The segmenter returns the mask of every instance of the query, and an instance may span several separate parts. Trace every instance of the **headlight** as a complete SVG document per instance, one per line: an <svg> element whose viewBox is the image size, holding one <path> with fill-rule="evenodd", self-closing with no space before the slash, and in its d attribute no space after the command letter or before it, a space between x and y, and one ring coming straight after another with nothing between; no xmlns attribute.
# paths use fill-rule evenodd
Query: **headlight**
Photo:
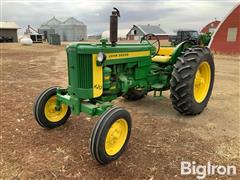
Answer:
<svg viewBox="0 0 240 180"><path fill-rule="evenodd" d="M99 63L103 63L103 62L106 58L106 56L103 52L99 52L97 56L97 60Z"/></svg>

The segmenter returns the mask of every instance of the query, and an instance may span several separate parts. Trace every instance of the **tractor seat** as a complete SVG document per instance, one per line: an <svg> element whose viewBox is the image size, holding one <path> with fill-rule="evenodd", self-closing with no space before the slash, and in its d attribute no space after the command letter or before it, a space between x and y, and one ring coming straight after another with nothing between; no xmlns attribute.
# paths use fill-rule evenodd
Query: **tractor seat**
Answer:
<svg viewBox="0 0 240 180"><path fill-rule="evenodd" d="M158 53L155 57L152 58L152 61L156 62L165 63L169 62L169 60L170 60L174 50L176 49L173 47L161 47Z"/></svg>
<svg viewBox="0 0 240 180"><path fill-rule="evenodd" d="M157 62L165 63L168 62L171 58L171 56L164 56L156 55L156 56L152 58L152 61Z"/></svg>

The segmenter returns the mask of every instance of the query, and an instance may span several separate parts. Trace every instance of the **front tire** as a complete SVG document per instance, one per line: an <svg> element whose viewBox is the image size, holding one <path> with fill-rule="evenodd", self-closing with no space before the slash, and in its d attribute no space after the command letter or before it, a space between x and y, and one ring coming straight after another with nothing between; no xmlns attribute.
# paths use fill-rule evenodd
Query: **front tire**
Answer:
<svg viewBox="0 0 240 180"><path fill-rule="evenodd" d="M132 123L131 121L131 117L128 111L124 110L124 109L119 107L115 107L108 110L102 115L95 125L92 132L90 142L90 147L91 153L94 159L95 159L101 164L107 164L114 160L118 159L125 150L129 140L130 136Z"/></svg>
<svg viewBox="0 0 240 180"><path fill-rule="evenodd" d="M61 106L60 110L56 110L56 102L57 98L56 95L57 87L51 87L42 92L35 100L33 108L35 118L38 124L43 127L48 129L58 127L66 123L71 113L70 107L64 104L61 104Z"/></svg>
<svg viewBox="0 0 240 180"><path fill-rule="evenodd" d="M171 94L170 97L172 101L173 107L182 114L189 115L195 115L201 113L207 105L212 92L214 81L214 77L215 69L214 64L213 57L209 49L205 47L201 48L191 48L186 51L183 56L179 57L178 60L174 66L174 69L172 73L172 77L170 81L170 90Z"/></svg>

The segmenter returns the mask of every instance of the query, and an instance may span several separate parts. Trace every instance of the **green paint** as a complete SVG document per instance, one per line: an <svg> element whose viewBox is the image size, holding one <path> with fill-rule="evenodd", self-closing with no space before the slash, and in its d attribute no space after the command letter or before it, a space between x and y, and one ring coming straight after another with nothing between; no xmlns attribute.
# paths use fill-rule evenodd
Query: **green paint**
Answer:
<svg viewBox="0 0 240 180"><path fill-rule="evenodd" d="M201 46L207 46L211 40L212 34L213 33L210 32L206 33L200 34L199 38L200 40L200 42L199 42Z"/></svg>
<svg viewBox="0 0 240 180"><path fill-rule="evenodd" d="M73 114L78 115L82 112L92 115L100 115L108 108L112 106L110 102L125 93L131 88L140 88L149 91L159 92L161 96L162 91L169 89L169 84L173 68L173 64L177 61L177 59L185 49L189 45L185 42L178 45L174 51L169 62L165 63L157 63L151 61L151 54L155 52L155 47L145 41L139 44L120 44L114 47L107 43L106 39L102 39L100 44L72 44L67 47L68 67L68 80L69 84L67 89L58 89L57 94L57 102L58 108L62 102L70 106ZM103 94L99 97L93 99L93 73L92 54L98 54L99 52L108 53L127 53L125 54L119 54L120 58L114 59L106 59L102 65L103 73L98 75L103 77L101 88L103 88ZM148 55L140 53L148 51ZM132 52L135 56L129 56ZM127 57L120 57L125 55Z"/></svg>

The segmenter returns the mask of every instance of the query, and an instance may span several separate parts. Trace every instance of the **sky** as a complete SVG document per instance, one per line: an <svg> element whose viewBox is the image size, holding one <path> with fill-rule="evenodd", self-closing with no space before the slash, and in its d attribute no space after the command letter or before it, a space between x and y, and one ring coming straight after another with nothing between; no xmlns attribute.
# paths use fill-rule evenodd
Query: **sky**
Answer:
<svg viewBox="0 0 240 180"><path fill-rule="evenodd" d="M165 31L170 32L179 28L200 30L204 26L215 19L222 20L237 3L240 3L240 0L170 0L103 0L0 0L1 12L1 21L14 21L21 27L20 34L23 33L27 26L30 25L35 28L39 28L41 24L47 21L54 16L58 19L63 21L69 17L74 17L87 25L88 33L89 35L96 34L100 34L104 31L109 29L109 16L111 13L113 7L117 7L120 10L121 16L119 20L119 28L130 29L133 24L146 25L146 24L155 25L160 25Z"/></svg>

